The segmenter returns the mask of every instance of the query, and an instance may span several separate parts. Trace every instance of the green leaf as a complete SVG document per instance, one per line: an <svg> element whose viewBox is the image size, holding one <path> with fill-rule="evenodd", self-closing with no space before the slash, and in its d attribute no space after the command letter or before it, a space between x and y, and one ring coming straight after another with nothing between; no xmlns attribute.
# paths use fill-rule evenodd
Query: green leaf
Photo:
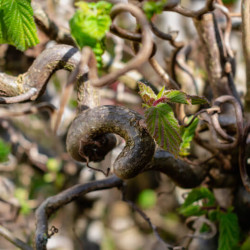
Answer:
<svg viewBox="0 0 250 250"><path fill-rule="evenodd" d="M204 187L199 187L201 188L195 188L190 192L185 200L185 201L179 209L179 212L185 216L200 215L206 213L206 212L201 209L202 207L207 206L211 206L215 204L215 198L212 192L208 189ZM193 204L196 203L199 201L203 201L202 202L198 204Z"/></svg>
<svg viewBox="0 0 250 250"><path fill-rule="evenodd" d="M163 97L165 90L165 86L163 86L159 93L158 92L157 99L161 99L159 98Z"/></svg>
<svg viewBox="0 0 250 250"><path fill-rule="evenodd" d="M188 96L191 100L191 104L194 105L209 104L209 101L204 97L189 95Z"/></svg>
<svg viewBox="0 0 250 250"><path fill-rule="evenodd" d="M240 249L241 250L249 250L250 248L250 236L248 236L242 245Z"/></svg>
<svg viewBox="0 0 250 250"><path fill-rule="evenodd" d="M4 162L8 161L8 156L10 153L10 146L5 142L1 139L0 140L0 162Z"/></svg>
<svg viewBox="0 0 250 250"><path fill-rule="evenodd" d="M193 216L200 216L207 213L206 212L206 211L201 210L201 207L198 205L190 205L186 207L182 207L178 209L179 213L186 217Z"/></svg>
<svg viewBox="0 0 250 250"><path fill-rule="evenodd" d="M154 14L160 14L163 10L164 6L167 1L162 0L162 1L155 2L153 1L148 1L144 3L143 8L144 11L146 15L149 20L153 17Z"/></svg>
<svg viewBox="0 0 250 250"><path fill-rule="evenodd" d="M175 117L172 109L169 105L164 103L161 103L156 106L152 106L145 111L146 122L148 130L151 135L156 141L159 146L165 150L171 153L176 157L178 157L179 149L182 140L180 134L180 127Z"/></svg>
<svg viewBox="0 0 250 250"><path fill-rule="evenodd" d="M218 250L233 250L236 245L238 244L240 235L240 231L238 222L238 218L236 214L232 212L229 212L225 213L221 212L219 217L218 215L219 223L219 243Z"/></svg>
<svg viewBox="0 0 250 250"><path fill-rule="evenodd" d="M154 190L149 189L145 189L147 190L143 190L139 195L138 200L139 205L144 209L148 209L153 207L156 203L157 199L157 197Z"/></svg>
<svg viewBox="0 0 250 250"><path fill-rule="evenodd" d="M113 5L104 1L100 1L96 3L90 3L80 2L76 4L79 7L69 22L72 36L76 41L80 48L83 48L84 46L88 46L92 48L96 56L99 66L101 65L101 57L104 52L104 43L103 41L108 30L111 24L111 19L109 15L110 11Z"/></svg>
<svg viewBox="0 0 250 250"><path fill-rule="evenodd" d="M189 155L190 146L191 142L192 141L195 134L195 131L199 122L199 119L197 118L195 118L193 122L187 127L182 127L181 130L182 142L180 146L180 153L178 153L182 156L186 156ZM192 117L191 115L188 120L188 124L191 121Z"/></svg>
<svg viewBox="0 0 250 250"><path fill-rule="evenodd" d="M157 98L156 94L154 92L150 87L143 83L139 81L138 80L139 92L139 93L144 103L148 105L148 106L152 106L154 102Z"/></svg>
<svg viewBox="0 0 250 250"><path fill-rule="evenodd" d="M191 104L190 99L189 101L189 96L185 93L179 90L168 90L164 92L164 97L166 97L168 102L177 103L187 104Z"/></svg>
<svg viewBox="0 0 250 250"><path fill-rule="evenodd" d="M33 11L31 5L31 0L2 0L1 2L0 31L0 43L7 43L11 44L15 46L20 50L25 50L30 47L35 46L39 41L36 32L36 28L33 17Z"/></svg>
<svg viewBox="0 0 250 250"><path fill-rule="evenodd" d="M49 158L46 164L47 167L50 172L54 172L56 173L60 171L61 167L61 162L57 159L53 158Z"/></svg>

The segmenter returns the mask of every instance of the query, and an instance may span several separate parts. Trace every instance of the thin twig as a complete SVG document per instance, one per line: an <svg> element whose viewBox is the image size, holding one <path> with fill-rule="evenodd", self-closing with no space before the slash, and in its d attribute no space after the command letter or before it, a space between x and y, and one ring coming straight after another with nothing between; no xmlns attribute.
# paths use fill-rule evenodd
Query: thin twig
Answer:
<svg viewBox="0 0 250 250"><path fill-rule="evenodd" d="M17 247L23 250L32 250L33 248L26 244L26 243L19 239L14 236L13 235L11 232L2 226L0 224L0 235L6 239L8 241Z"/></svg>
<svg viewBox="0 0 250 250"><path fill-rule="evenodd" d="M124 185L121 190L122 192L122 200L128 204L146 221L153 231L157 239L164 244L167 248L172 250L175 247L171 245L163 240L159 234L157 230L157 227L152 223L150 219L136 204L131 201L126 199L125 194L125 190Z"/></svg>
<svg viewBox="0 0 250 250"><path fill-rule="evenodd" d="M81 196L93 191L102 190L108 189L116 187L120 187L122 185L123 181L114 175L105 179L91 182L83 184L79 184L72 187L54 196L49 197L40 205L36 212L36 229L35 242L37 250L43 250L47 249L46 246L48 239L48 221L51 215L59 209L69 203L77 199Z"/></svg>
<svg viewBox="0 0 250 250"><path fill-rule="evenodd" d="M244 52L243 55L245 59L246 67L246 86L245 105L245 110L246 112L250 112L250 1L248 0L242 0L241 5L242 25L242 38L243 48Z"/></svg>
<svg viewBox="0 0 250 250"><path fill-rule="evenodd" d="M17 103L25 101L32 99L32 97L36 95L37 91L38 92L36 88L32 88L30 89L25 93L21 94L17 96L11 97L0 97L0 104L4 104Z"/></svg>

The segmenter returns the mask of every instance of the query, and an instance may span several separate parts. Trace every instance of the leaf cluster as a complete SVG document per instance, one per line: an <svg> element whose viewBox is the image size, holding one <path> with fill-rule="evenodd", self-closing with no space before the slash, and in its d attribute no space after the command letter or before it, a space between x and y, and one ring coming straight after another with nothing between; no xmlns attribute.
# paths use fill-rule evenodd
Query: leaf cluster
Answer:
<svg viewBox="0 0 250 250"><path fill-rule="evenodd" d="M192 216L205 216L211 221L218 224L219 235L218 246L218 250L235 250L240 238L240 230L238 222L238 218L236 214L232 212L232 208L229 208L226 212L222 210L216 205L216 201L214 196L212 192L208 189L204 187L199 187L201 188L196 188L191 191L188 195L185 201L179 209L179 212L183 215L187 217ZM200 233L206 232L210 230L207 224L203 226Z"/></svg>
<svg viewBox="0 0 250 250"><path fill-rule="evenodd" d="M163 0L159 1L148 1L144 3L143 8L145 14L149 20L156 14L158 14L162 13L162 12L167 1L166 0Z"/></svg>
<svg viewBox="0 0 250 250"><path fill-rule="evenodd" d="M196 128L198 123L198 119L196 119L194 123L191 127L185 128L180 126L175 116L172 108L170 105L174 103L187 104L204 104L208 103L207 99L203 97L187 95L187 94L180 90L165 90L165 86L160 91L157 96L152 89L148 86L141 82L138 82L139 88L139 93L144 103L143 106L146 108L145 113L145 118L148 130L151 135L156 141L159 146L173 154L176 158L181 153L182 157L183 156L187 155Z"/></svg>
<svg viewBox="0 0 250 250"><path fill-rule="evenodd" d="M0 44L7 43L16 46L17 49L23 51L30 47L34 46L39 43L38 36L37 38L36 28L33 17L33 11L31 5L31 0L0 0Z"/></svg>
<svg viewBox="0 0 250 250"><path fill-rule="evenodd" d="M99 66L101 66L101 57L104 52L104 39L107 31L108 31L111 24L111 19L109 15L110 11L113 5L104 1L98 1L97 3L93 3L79 2L75 4L78 8L77 10L69 22L72 36L76 41L79 47L82 48L85 46L88 46L92 48L94 52Z"/></svg>

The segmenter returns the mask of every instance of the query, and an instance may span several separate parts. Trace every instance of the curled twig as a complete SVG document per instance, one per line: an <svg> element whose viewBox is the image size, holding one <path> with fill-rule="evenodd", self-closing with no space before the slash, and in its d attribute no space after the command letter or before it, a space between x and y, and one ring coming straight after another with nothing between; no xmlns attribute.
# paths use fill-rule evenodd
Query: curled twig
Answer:
<svg viewBox="0 0 250 250"><path fill-rule="evenodd" d="M236 136L235 140L231 143L227 144L222 144L220 143L216 144L216 147L222 149L228 149L235 148L240 142L242 138L243 132L243 116L240 104L237 101L234 97L225 95L226 96L221 96L217 98L214 101L214 105L212 106L218 106L218 107L223 103L228 102L232 104L234 108L236 119ZM218 131L221 135L223 137L227 137L227 139L232 140L231 136L225 134L222 130L219 123L216 123L216 131Z"/></svg>
<svg viewBox="0 0 250 250"><path fill-rule="evenodd" d="M207 0L205 6L199 10L195 11L190 10L180 5L179 4L173 7L171 6L165 5L167 6L163 9L166 11L170 11L178 13L184 16L198 19L202 17L201 16L213 10L214 8L213 3L214 5L214 0Z"/></svg>
<svg viewBox="0 0 250 250"><path fill-rule="evenodd" d="M139 51L135 57L123 68L100 78L101 79L91 81L92 84L97 87L101 87L111 83L115 81L118 77L129 71L133 69L137 69L140 65L146 61L151 55L152 50L153 46L152 37L150 31L150 27L148 22L146 18L142 12L139 8L131 4L122 4L122 3L114 6L111 11L110 15L113 20L114 20L116 16L125 11L127 11L131 13L137 20L141 27L142 31L142 45Z"/></svg>

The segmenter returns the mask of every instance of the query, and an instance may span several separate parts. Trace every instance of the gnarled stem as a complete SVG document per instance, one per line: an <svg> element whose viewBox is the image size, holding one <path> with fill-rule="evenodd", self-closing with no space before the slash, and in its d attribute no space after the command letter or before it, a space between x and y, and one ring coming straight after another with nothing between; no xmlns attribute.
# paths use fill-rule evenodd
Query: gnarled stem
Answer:
<svg viewBox="0 0 250 250"><path fill-rule="evenodd" d="M43 51L36 59L30 67L27 72L16 77L10 76L4 73L0 73L0 94L5 97L14 97L28 93L33 89L37 90L32 96L28 96L25 100L34 100L43 93L50 78L54 72L60 69L65 69L71 71L79 64L81 56L79 50L71 46L67 45L57 45ZM0 99L0 102L5 103L7 101Z"/></svg>

